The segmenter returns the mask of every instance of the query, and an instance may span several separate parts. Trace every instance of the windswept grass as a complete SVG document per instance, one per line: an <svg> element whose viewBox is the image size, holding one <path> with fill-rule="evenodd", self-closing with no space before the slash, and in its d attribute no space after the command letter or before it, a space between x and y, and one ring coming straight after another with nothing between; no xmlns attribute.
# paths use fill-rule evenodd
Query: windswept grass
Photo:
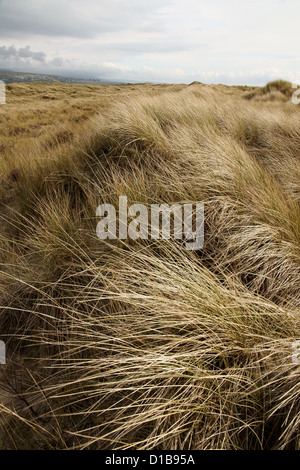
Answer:
<svg viewBox="0 0 300 470"><path fill-rule="evenodd" d="M264 87L258 87L245 94L244 98L251 100L266 101L280 101L284 102L290 99L293 93L292 87L292 83L288 82L284 80L276 80L266 84Z"/></svg>
<svg viewBox="0 0 300 470"><path fill-rule="evenodd" d="M276 90L288 97L284 83L269 84L259 92L240 87L207 86L196 82L188 86L139 85L119 87L76 87L35 85L11 85L7 108L3 108L1 130L4 147L0 161L2 188L1 196L0 337L7 343L8 365L2 369L1 448L68 449L299 449L299 367L292 362L293 344L300 337L300 229L299 206L300 148L299 109L289 101L245 99L245 93L263 94ZM100 241L95 234L97 205L104 202L118 205L118 195L127 195L129 203L205 203L205 246L200 252L188 252L180 242L170 240ZM49 124L37 136L32 129L42 124L41 111L46 100ZM17 133L23 107L24 131Z"/></svg>

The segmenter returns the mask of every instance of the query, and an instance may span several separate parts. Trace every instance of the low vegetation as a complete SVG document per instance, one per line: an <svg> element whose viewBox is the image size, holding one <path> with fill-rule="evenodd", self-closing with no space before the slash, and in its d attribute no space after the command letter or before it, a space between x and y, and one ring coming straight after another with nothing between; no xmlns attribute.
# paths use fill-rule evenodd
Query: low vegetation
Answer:
<svg viewBox="0 0 300 470"><path fill-rule="evenodd" d="M6 342L8 364L0 366L0 444L3 449L300 449L300 367L292 361L293 344L300 337L300 216L300 115L284 83L270 84L263 88L209 86L196 82L190 85L151 85L93 86L37 83L8 85L7 104L0 109L1 228L0 233L0 339ZM205 203L205 245L200 252L188 252L180 240L100 241L96 235L96 207L102 203L118 204L118 195L127 195L129 203Z"/></svg>

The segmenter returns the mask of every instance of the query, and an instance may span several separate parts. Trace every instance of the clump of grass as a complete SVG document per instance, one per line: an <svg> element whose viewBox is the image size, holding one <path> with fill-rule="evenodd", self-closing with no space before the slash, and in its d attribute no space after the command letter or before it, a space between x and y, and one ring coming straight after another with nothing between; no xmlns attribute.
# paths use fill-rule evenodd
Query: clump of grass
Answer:
<svg viewBox="0 0 300 470"><path fill-rule="evenodd" d="M283 80L275 80L268 83L263 87L257 88L249 92L245 93L244 98L248 100L252 100L253 99L257 100L276 101L281 101L283 102L289 100L291 97L293 92L291 83L287 81Z"/></svg>
<svg viewBox="0 0 300 470"><path fill-rule="evenodd" d="M46 400L50 407L40 417L51 419L53 432L58 440L57 422L64 421L66 439L72 435L75 448L202 449L267 448L272 441L286 445L294 442L297 427L295 417L298 397L293 393L280 404L287 411L286 434L273 435L273 418L281 428L285 419L281 413L276 414L280 396L288 393L287 384L295 379L295 367L291 361L291 344L298 337L298 312L284 309L251 293L228 277L217 278L199 262L196 255L187 255L185 250L169 242L138 250L109 247L98 260L85 262L85 270L66 277L57 286L61 294L50 297L42 283L38 289L39 308L27 313L44 324L42 337L40 329L32 328L18 338L33 350L27 360L34 379L42 390L27 390L25 394L35 410ZM43 364L36 372L36 362Z"/></svg>

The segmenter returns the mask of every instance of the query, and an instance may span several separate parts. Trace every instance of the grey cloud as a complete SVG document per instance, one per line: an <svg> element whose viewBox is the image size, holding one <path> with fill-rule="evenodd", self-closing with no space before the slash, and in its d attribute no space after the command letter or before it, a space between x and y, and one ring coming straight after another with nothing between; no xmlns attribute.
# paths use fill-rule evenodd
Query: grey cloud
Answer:
<svg viewBox="0 0 300 470"><path fill-rule="evenodd" d="M20 48L18 51L19 58L20 57L27 58L31 58L34 60L42 62L45 61L46 56L44 52L35 52L31 51L30 46L26 46L25 48Z"/></svg>
<svg viewBox="0 0 300 470"><path fill-rule="evenodd" d="M10 37L19 37L24 35L61 36L79 38L92 38L104 33L125 31L133 29L137 31L163 31L163 25L159 18L157 11L163 2L159 0L132 0L126 4L121 0L91 0L84 2L77 0L48 0L41 2L37 0L3 0L0 4L0 30L3 36Z"/></svg>
<svg viewBox="0 0 300 470"><path fill-rule="evenodd" d="M49 62L50 65L55 67L59 67L63 66L65 62L63 58L59 57L57 57L55 58Z"/></svg>
<svg viewBox="0 0 300 470"><path fill-rule="evenodd" d="M32 59L32 60L40 62L44 62L46 57L45 53L43 52L35 52L31 50L30 46L27 46L22 48L16 49L13 45L8 47L4 46L0 46L0 59L5 60L12 60L17 61L21 59L25 59L25 61L28 59Z"/></svg>
<svg viewBox="0 0 300 470"><path fill-rule="evenodd" d="M13 46L8 47L4 46L1 46L0 49L0 58L4 60L10 59L12 57L16 57L17 55L17 51L15 47Z"/></svg>

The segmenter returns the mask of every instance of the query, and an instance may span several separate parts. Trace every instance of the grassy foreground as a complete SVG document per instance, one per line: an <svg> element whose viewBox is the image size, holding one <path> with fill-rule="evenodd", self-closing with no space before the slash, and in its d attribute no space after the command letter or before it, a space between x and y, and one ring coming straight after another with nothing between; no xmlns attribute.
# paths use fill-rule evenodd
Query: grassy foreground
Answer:
<svg viewBox="0 0 300 470"><path fill-rule="evenodd" d="M300 368L292 362L293 342L300 339L300 112L290 99L292 90L282 81L262 89L199 85L69 86L61 84L10 84L7 91L7 105L0 107L0 200L1 204L0 255L0 339L7 343L7 364L0 366L0 445L1 449L300 449ZM118 195L127 195L129 203L205 203L205 244L201 252L188 252L179 240L100 241L96 235L96 207L103 202L118 205Z"/></svg>

